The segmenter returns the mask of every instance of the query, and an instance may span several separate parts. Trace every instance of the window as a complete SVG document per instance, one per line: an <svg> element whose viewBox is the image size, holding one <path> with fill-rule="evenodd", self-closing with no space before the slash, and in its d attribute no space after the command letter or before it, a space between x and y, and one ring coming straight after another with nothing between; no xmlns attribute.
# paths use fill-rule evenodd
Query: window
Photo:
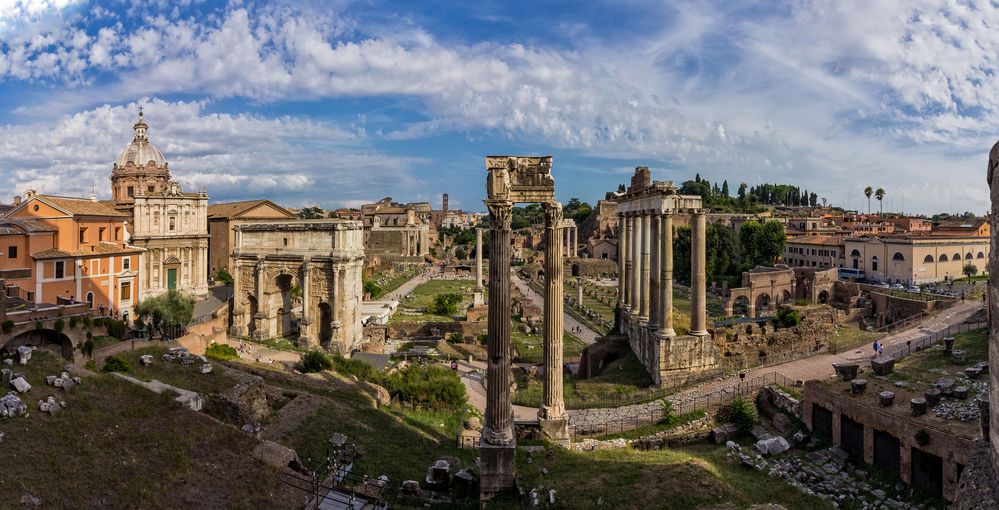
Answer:
<svg viewBox="0 0 999 510"><path fill-rule="evenodd" d="M103 241L105 240L105 236L106 228L104 227L99 227L99 230L98 241Z"/></svg>
<svg viewBox="0 0 999 510"><path fill-rule="evenodd" d="M973 258L973 256L971 252L967 253L965 258L968 260L974 259Z"/></svg>
<svg viewBox="0 0 999 510"><path fill-rule="evenodd" d="M939 257L938 261L941 262L947 262L948 260L948 258L946 254L941 254Z"/></svg>
<svg viewBox="0 0 999 510"><path fill-rule="evenodd" d="M130 257L126 257L122 259L123 270L129 270L130 268Z"/></svg>
<svg viewBox="0 0 999 510"><path fill-rule="evenodd" d="M120 236L121 228L119 227L115 227L114 234L114 240L120 240Z"/></svg>
<svg viewBox="0 0 999 510"><path fill-rule="evenodd" d="M8 249L8 257L12 259L17 258L17 246L9 246Z"/></svg>
<svg viewBox="0 0 999 510"><path fill-rule="evenodd" d="M86 242L86 233L87 229L85 228L81 228L79 232L79 242L82 243Z"/></svg>
<svg viewBox="0 0 999 510"><path fill-rule="evenodd" d="M60 279L64 277L64 273L65 265L64 261L55 261L55 278Z"/></svg>
<svg viewBox="0 0 999 510"><path fill-rule="evenodd" d="M861 255L860 251L855 249L853 251L852 249L851 256L854 257L860 257Z"/></svg>
<svg viewBox="0 0 999 510"><path fill-rule="evenodd" d="M978 251L976 258L979 259L984 259L984 253L980 251L979 253Z"/></svg>
<svg viewBox="0 0 999 510"><path fill-rule="evenodd" d="M283 244L284 246L288 246L288 238L283 238Z"/></svg>
<svg viewBox="0 0 999 510"><path fill-rule="evenodd" d="M38 212L40 208L41 207L37 204L36 203L33 207L33 211Z"/></svg>
<svg viewBox="0 0 999 510"><path fill-rule="evenodd" d="M899 252L895 252L892 258L892 260L897 261L903 261L905 260L903 255Z"/></svg>
<svg viewBox="0 0 999 510"><path fill-rule="evenodd" d="M155 188L154 186L148 186L147 188L147 192L152 193L154 192Z"/></svg>
<svg viewBox="0 0 999 510"><path fill-rule="evenodd" d="M134 187L132 186L128 186L127 189L127 196L130 197L134 197Z"/></svg>
<svg viewBox="0 0 999 510"><path fill-rule="evenodd" d="M169 218L169 229L170 231L174 231L176 226L176 217L172 216L170 217Z"/></svg>
<svg viewBox="0 0 999 510"><path fill-rule="evenodd" d="M933 256L931 255L926 255L924 259L924 263L932 263L933 261Z"/></svg>
<svg viewBox="0 0 999 510"><path fill-rule="evenodd" d="M952 260L955 261L960 261L961 259L961 257L959 253L954 253L952 257Z"/></svg>
<svg viewBox="0 0 999 510"><path fill-rule="evenodd" d="M131 282L122 282L120 285L120 300L127 301L131 299Z"/></svg>

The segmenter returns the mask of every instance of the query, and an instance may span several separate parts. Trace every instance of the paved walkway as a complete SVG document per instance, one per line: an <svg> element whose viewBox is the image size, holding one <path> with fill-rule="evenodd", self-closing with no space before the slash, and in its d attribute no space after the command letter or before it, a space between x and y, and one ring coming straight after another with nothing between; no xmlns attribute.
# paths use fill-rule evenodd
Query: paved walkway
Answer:
<svg viewBox="0 0 999 510"><path fill-rule="evenodd" d="M388 293L379 300L396 300L401 302L403 298L421 284L430 280L426 273L422 273L404 283L394 290Z"/></svg>
<svg viewBox="0 0 999 510"><path fill-rule="evenodd" d="M578 321L566 312L564 312L564 329L572 334L588 345L596 342L599 335L584 324ZM511 272L511 281L521 293L539 307L543 307L543 297L527 285L516 273ZM579 332L573 331L577 328L580 328Z"/></svg>

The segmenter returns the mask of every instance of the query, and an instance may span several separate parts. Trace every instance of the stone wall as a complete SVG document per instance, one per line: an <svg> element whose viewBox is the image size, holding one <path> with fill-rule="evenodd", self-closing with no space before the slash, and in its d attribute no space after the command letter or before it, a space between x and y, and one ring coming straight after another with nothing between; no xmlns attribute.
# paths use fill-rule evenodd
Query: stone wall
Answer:
<svg viewBox="0 0 999 510"><path fill-rule="evenodd" d="M386 327L386 338L391 339L396 339L412 337L420 337L443 336L455 332L459 332L465 337L482 335L486 333L486 322L459 321L425 322L398 321L389 323Z"/></svg>
<svg viewBox="0 0 999 510"><path fill-rule="evenodd" d="M569 274L572 276L577 276L593 278L616 275L618 270L618 266L616 262L608 259L595 259L574 259L571 263Z"/></svg>
<svg viewBox="0 0 999 510"><path fill-rule="evenodd" d="M872 308L871 312L876 321L878 327L884 326L915 315L932 311L938 308L942 303L938 301L925 301L905 298L874 291L870 295Z"/></svg>
<svg viewBox="0 0 999 510"><path fill-rule="evenodd" d="M382 343L385 341L388 327L379 325L370 326L364 326L363 331L363 343L367 344L370 343Z"/></svg>
<svg viewBox="0 0 999 510"><path fill-rule="evenodd" d="M176 339L178 345L185 348L194 355L204 355L205 351L210 344L215 343L224 343L227 337L226 333L227 327L228 305L226 304L216 312L216 317L206 322L189 326L185 335Z"/></svg>
<svg viewBox="0 0 999 510"><path fill-rule="evenodd" d="M599 375L603 370L606 365L622 357L626 356L629 351L628 338L624 336L615 335L599 338L597 342L586 346L582 351L579 364L578 377L582 379L586 379Z"/></svg>
<svg viewBox="0 0 999 510"><path fill-rule="evenodd" d="M802 353L815 352L822 349L826 340L835 333L836 325L844 319L844 313L827 305L814 305L798 308L803 316L802 322L795 327L775 329L771 322L757 323L746 323L723 328L717 328L713 331L715 340L722 357L722 363L738 368L742 366L754 366L767 359L788 355L790 353Z"/></svg>
<svg viewBox="0 0 999 510"><path fill-rule="evenodd" d="M805 397L802 404L803 420L807 428L815 433L814 408L818 406L832 413L832 443L837 446L843 446L841 434L841 417L845 416L863 426L863 444L864 462L874 464L874 440L875 430L888 433L899 441L899 467L901 480L911 484L912 452L918 450L938 456L943 460L943 496L952 501L956 494L959 466L966 466L975 447L972 441L929 426L925 418L903 418L876 407L876 395L870 395L864 400L836 391L823 381L807 381L805 385ZM929 440L925 445L917 445L915 438L917 432L925 432ZM896 401L896 405L907 405Z"/></svg>

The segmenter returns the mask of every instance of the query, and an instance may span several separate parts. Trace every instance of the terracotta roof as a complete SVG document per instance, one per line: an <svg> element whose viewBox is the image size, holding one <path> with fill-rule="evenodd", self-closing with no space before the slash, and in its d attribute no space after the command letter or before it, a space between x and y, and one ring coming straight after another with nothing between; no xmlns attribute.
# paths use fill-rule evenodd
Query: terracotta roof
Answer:
<svg viewBox="0 0 999 510"><path fill-rule="evenodd" d="M35 195L38 199L55 207L63 210L73 215L120 217L127 218L131 215L115 210L104 202L84 198L66 197L47 195Z"/></svg>
<svg viewBox="0 0 999 510"><path fill-rule="evenodd" d="M805 244L831 246L839 246L844 244L844 241L842 237L830 236L799 236L797 237L790 238L785 242L788 244Z"/></svg>
<svg viewBox="0 0 999 510"><path fill-rule="evenodd" d="M84 257L95 255L106 255L129 254L140 253L144 251L140 248L119 245L107 242L103 242L93 245L91 250L73 250L49 249L43 250L30 255L35 259L69 258Z"/></svg>
<svg viewBox="0 0 999 510"><path fill-rule="evenodd" d="M19 234L41 232L55 232L58 230L38 220L30 219L15 219L9 218L0 220L0 234Z"/></svg>
<svg viewBox="0 0 999 510"><path fill-rule="evenodd" d="M208 205L208 211L207 215L209 219L220 218L234 218L263 204L268 204L281 211L285 212L289 218L294 216L291 212L266 199L252 200L212 204Z"/></svg>

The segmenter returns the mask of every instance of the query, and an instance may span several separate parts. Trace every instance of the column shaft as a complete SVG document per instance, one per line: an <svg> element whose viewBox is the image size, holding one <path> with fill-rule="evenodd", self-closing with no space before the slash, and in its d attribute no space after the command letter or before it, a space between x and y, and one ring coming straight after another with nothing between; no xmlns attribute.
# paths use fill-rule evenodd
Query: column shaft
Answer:
<svg viewBox="0 0 999 510"><path fill-rule="evenodd" d="M640 236L639 231L640 219L636 216L632 215L630 218L630 246L632 266L630 273L630 283L631 287L630 298L630 305L633 317L638 315L640 307L640 279L641 269L639 248L640 244Z"/></svg>
<svg viewBox="0 0 999 510"><path fill-rule="evenodd" d="M487 398L485 414L485 424L482 434L482 440L491 445L503 446L513 444L512 407L510 396L511 369L510 348L510 248L512 203L499 201L486 201L490 212L491 226L490 234L491 256L489 262L489 309L487 323L488 340L487 387Z"/></svg>
<svg viewBox="0 0 999 510"><path fill-rule="evenodd" d="M545 420L561 420L567 418L563 398L563 310L564 296L563 269L564 261L560 243L555 242L561 228L562 206L556 202L545 205L546 226L545 231L546 239L545 266L545 278L543 338L544 378L542 400L538 419ZM564 437L557 439L568 439L567 432Z"/></svg>
<svg viewBox="0 0 999 510"><path fill-rule="evenodd" d="M482 229L477 228L476 231L476 285L475 289L481 291L483 287L482 284L482 251L483 247L482 240Z"/></svg>
<svg viewBox="0 0 999 510"><path fill-rule="evenodd" d="M657 329L662 324L660 315L661 309L661 280L662 272L660 267L662 251L661 246L662 241L661 234L661 224L658 214L649 215L650 221L650 271L649 324L650 328Z"/></svg>
<svg viewBox="0 0 999 510"><path fill-rule="evenodd" d="M661 295L660 303L661 307L660 315L661 319L660 334L667 336L676 336L673 327L673 230L672 213L666 213L661 218L662 257Z"/></svg>
<svg viewBox="0 0 999 510"><path fill-rule="evenodd" d="M691 266L691 334L697 336L707 335L706 326L706 217L704 209L698 209L692 215L692 243Z"/></svg>
<svg viewBox="0 0 999 510"><path fill-rule="evenodd" d="M573 233L573 243L572 250L570 253L570 257L574 257L578 256L578 226L574 226L572 231Z"/></svg>
<svg viewBox="0 0 999 510"><path fill-rule="evenodd" d="M627 248L628 240L628 232L626 219L623 215L619 215L618 218L618 281L618 307L619 321L623 324L623 313L627 303L628 289L628 279L630 267L630 263L627 259L628 252Z"/></svg>
<svg viewBox="0 0 999 510"><path fill-rule="evenodd" d="M641 285L640 317L643 322L648 321L650 309L650 280L651 276L650 251L651 234L650 223L650 216L648 212L643 212L640 217L641 221L640 227L641 235L641 275L640 273Z"/></svg>

